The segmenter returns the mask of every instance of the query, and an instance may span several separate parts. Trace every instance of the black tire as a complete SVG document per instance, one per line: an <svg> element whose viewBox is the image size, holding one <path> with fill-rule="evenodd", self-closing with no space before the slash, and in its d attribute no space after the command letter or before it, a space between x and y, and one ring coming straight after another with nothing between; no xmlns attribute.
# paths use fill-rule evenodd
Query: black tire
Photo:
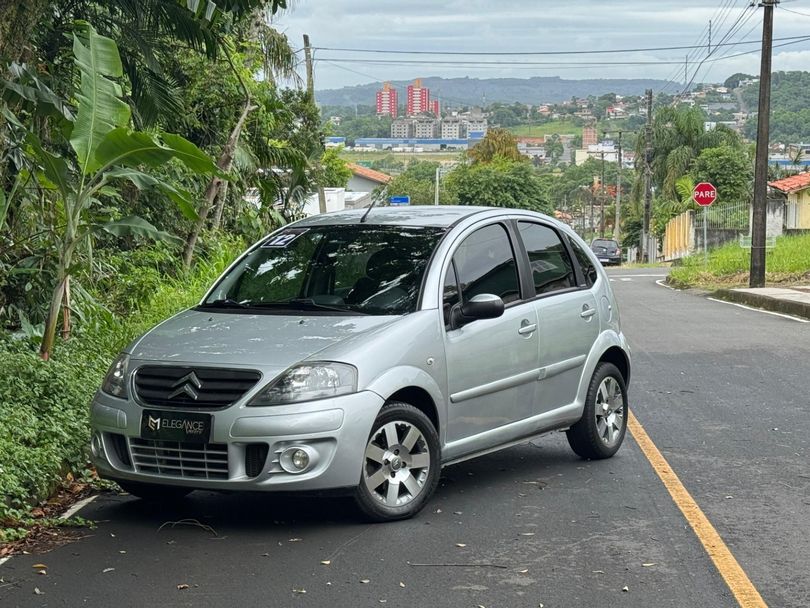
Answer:
<svg viewBox="0 0 810 608"><path fill-rule="evenodd" d="M138 498L151 502L176 502L181 500L193 491L193 489L184 487L164 485L120 480L116 482L124 491Z"/></svg>
<svg viewBox="0 0 810 608"><path fill-rule="evenodd" d="M582 418L567 431L566 435L570 446L576 454L585 459L603 459L612 457L618 450L622 443L626 433L628 412L627 392L624 378L616 366L610 363L603 362L598 364L591 379L588 390ZM607 386L616 387L616 391L621 397L621 417L617 424L618 416L609 420L613 435L612 441L604 435L610 432L606 426L601 429L597 421L597 408L601 409L604 398L598 394L600 388L607 379ZM614 400L615 414L619 411ZM607 419L602 418L603 425Z"/></svg>
<svg viewBox="0 0 810 608"><path fill-rule="evenodd" d="M359 509L367 519L376 522L395 521L412 517L426 505L437 486L440 478L441 458L438 434L433 424L425 414L410 404L399 402L389 402L381 410L375 421L367 443L367 448L361 471L360 482L355 491L354 499ZM384 427L390 423L395 423L401 447L406 447L410 424L421 434L411 448L403 451L401 469L391 472L396 463L388 460L385 464L368 457L372 444L387 455L393 454L388 449L400 445L391 446L381 437L386 436ZM411 485L417 480L421 481L417 495L409 499L410 489L405 482L396 481L397 500L406 500L405 504L393 506L386 503L387 499L381 496L383 486L387 491L392 482L388 479L387 474L399 478L403 475L410 475L414 481L408 480ZM368 487L375 475L379 475L383 475L379 493ZM428 467L419 467L417 463L428 460ZM408 469L410 460L415 466ZM411 473L417 469L417 474Z"/></svg>

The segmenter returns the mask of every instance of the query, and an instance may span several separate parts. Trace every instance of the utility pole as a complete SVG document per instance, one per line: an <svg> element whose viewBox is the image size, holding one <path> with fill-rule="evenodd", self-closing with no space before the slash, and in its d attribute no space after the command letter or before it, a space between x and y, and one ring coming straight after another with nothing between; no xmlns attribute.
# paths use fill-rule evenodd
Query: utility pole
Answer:
<svg viewBox="0 0 810 608"><path fill-rule="evenodd" d="M434 205L439 206L439 197L440 177L441 167L437 167L435 174L435 188L434 201Z"/></svg>
<svg viewBox="0 0 810 608"><path fill-rule="evenodd" d="M313 64L312 51L308 34L304 34L303 37L305 57L307 81L307 93L310 103L315 104ZM319 202L319 213L323 214L327 211L325 194L323 186L318 185L317 189Z"/></svg>
<svg viewBox="0 0 810 608"><path fill-rule="evenodd" d="M711 55L712 49L712 20L709 20L708 31L708 55Z"/></svg>
<svg viewBox="0 0 810 608"><path fill-rule="evenodd" d="M649 262L650 256L649 248L650 244L649 232L652 201L652 170L651 166L652 160L652 104L653 98L651 89L647 89L645 94L647 113L645 129L644 181L645 182L644 203L643 228L642 233L642 262Z"/></svg>
<svg viewBox="0 0 810 608"><path fill-rule="evenodd" d="M604 211L605 199L605 163L604 142L603 145L603 149L600 154L601 158L600 196L600 238L604 238L605 234L605 215Z"/></svg>
<svg viewBox="0 0 810 608"><path fill-rule="evenodd" d="M622 136L622 131L618 130L617 149L617 176L615 210L614 239L620 244L621 230L620 224L621 220L621 207L622 185L622 144L621 140Z"/></svg>
<svg viewBox="0 0 810 608"><path fill-rule="evenodd" d="M753 288L764 287L766 266L766 250L767 178L769 138L769 127L773 33L773 17L774 7L778 0L762 0L761 4L764 8L759 94L758 121L755 160L754 191L752 217L751 263L750 267L749 286Z"/></svg>

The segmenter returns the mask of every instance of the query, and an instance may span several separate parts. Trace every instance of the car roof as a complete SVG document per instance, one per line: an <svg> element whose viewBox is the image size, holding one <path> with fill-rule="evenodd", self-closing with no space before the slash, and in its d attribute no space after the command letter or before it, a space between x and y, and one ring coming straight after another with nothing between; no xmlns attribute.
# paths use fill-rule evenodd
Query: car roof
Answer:
<svg viewBox="0 0 810 608"><path fill-rule="evenodd" d="M339 211L316 215L295 222L295 226L316 226L358 224L365 213L369 211L365 223L371 225L384 225L425 227L429 226L447 228L468 217L477 214L500 215L520 211L512 209L480 206L422 205L412 205L414 206L374 207L370 211L366 208ZM536 213L532 213L535 217L540 216L548 220L553 219Z"/></svg>

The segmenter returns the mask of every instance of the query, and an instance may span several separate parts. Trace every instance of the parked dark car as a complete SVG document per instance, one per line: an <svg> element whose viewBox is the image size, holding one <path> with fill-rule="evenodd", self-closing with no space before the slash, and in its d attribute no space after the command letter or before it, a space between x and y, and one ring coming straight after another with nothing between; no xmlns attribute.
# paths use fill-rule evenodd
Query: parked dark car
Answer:
<svg viewBox="0 0 810 608"><path fill-rule="evenodd" d="M591 248L597 258L603 265L607 265L611 264L620 265L622 261L621 250L617 241L608 239L594 239L591 244Z"/></svg>

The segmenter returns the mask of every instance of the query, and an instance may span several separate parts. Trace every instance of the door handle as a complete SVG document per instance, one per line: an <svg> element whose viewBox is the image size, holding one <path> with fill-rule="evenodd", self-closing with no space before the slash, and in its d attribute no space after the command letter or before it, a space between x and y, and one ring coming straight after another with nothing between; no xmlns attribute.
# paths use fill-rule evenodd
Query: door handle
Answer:
<svg viewBox="0 0 810 608"><path fill-rule="evenodd" d="M595 315L597 311L596 310L595 308L591 308L586 305L584 305L580 316L585 319L587 319Z"/></svg>
<svg viewBox="0 0 810 608"><path fill-rule="evenodd" d="M524 325L523 323L517 332L521 335L525 335L530 334L536 331L537 325L535 324L524 321Z"/></svg>

